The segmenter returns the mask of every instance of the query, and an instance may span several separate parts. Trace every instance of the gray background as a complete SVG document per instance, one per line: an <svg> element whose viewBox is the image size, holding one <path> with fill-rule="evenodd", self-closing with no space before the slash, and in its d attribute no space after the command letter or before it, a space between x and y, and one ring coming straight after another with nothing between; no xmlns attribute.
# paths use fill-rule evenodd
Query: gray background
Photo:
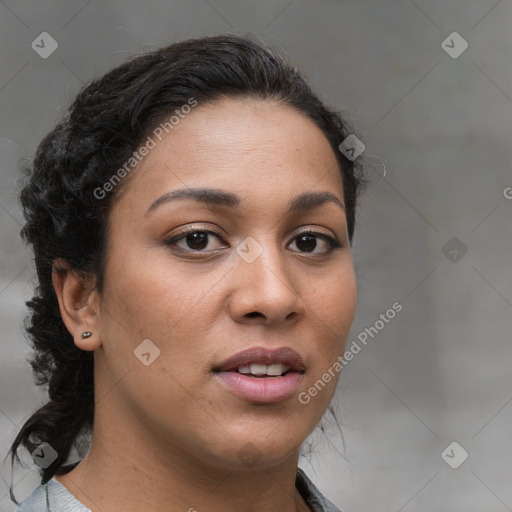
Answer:
<svg viewBox="0 0 512 512"><path fill-rule="evenodd" d="M230 32L243 35L249 32L285 51L307 74L327 103L343 109L366 144L365 155L374 181L363 200L353 248L360 294L358 312L348 344L398 300L404 309L380 331L343 370L335 402L346 446L332 426L327 440L315 433L311 438L319 442L310 461L301 458L301 464L321 490L345 512L512 511L512 404L512 269L512 200L511 145L512 119L512 0L266 1L203 0L181 1L8 1L0 2L0 321L0 454L2 459L22 423L46 397L33 383L22 326L26 300L31 296L33 271L30 254L17 237L23 221L17 204L16 163L20 157L31 156L43 135L51 128L83 84L125 60L129 55L188 37ZM37 472L33 469L14 471L15 492L21 500L38 484ZM31 48L31 42L47 30L60 46L45 60ZM440 455L454 440L469 453L469 458L455 470ZM440 44L456 30L470 45L458 58L452 58ZM0 484L0 511L16 509L6 495L11 466L5 461ZM451 462L459 460L460 447L449 453ZM379 184L384 164L388 173Z"/></svg>

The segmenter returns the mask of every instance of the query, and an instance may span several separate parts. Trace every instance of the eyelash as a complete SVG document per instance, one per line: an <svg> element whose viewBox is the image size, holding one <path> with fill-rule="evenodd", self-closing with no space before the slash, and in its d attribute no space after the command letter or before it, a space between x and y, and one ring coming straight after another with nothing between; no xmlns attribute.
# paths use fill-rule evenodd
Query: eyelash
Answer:
<svg viewBox="0 0 512 512"><path fill-rule="evenodd" d="M327 251L322 253L295 251L293 252L300 252L303 254L310 254L318 256L324 256L329 254L334 250L342 247L342 244L336 239L318 231L309 230L305 230L297 234L296 234L292 241L307 235L316 237L322 239L328 243L329 247ZM166 246L171 246L175 245L180 241L193 233L205 233L216 237L222 241L221 235L217 232L206 229L202 229L195 227L183 229L178 235L163 241ZM203 250L185 249L179 248L178 251L181 251L195 253L207 253L208 251Z"/></svg>

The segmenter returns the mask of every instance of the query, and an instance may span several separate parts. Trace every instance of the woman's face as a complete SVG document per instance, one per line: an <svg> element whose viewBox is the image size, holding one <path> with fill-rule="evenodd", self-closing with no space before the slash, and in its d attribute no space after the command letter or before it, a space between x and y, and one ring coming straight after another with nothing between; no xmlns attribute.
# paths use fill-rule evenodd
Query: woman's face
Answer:
<svg viewBox="0 0 512 512"><path fill-rule="evenodd" d="M97 410L114 417L124 435L136 436L162 456L162 447L215 467L242 468L244 464L272 466L297 453L301 444L322 417L332 397L339 375L331 369L342 353L356 309L356 286L343 203L343 185L335 156L323 133L309 119L292 109L270 101L226 99L197 107L159 141L133 172L110 213L104 286L100 301L98 321L102 345L95 355ZM299 400L331 368L330 379L325 378L314 397ZM214 189L201 200L192 196L195 189ZM288 373L284 376L255 375L267 366L270 373ZM171 197L178 191L186 191L187 197ZM255 349L241 358L235 357L248 349ZM330 248L330 240L338 241L339 247Z"/></svg>

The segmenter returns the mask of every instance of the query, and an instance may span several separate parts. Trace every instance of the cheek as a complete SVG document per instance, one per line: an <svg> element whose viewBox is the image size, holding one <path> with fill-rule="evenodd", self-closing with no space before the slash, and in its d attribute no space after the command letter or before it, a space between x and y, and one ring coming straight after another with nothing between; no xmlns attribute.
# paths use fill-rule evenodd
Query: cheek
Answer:
<svg viewBox="0 0 512 512"><path fill-rule="evenodd" d="M114 267L108 277L105 296L108 304L112 305L125 322L130 325L131 330L141 336L162 335L172 329L175 324L189 321L203 305L203 300L214 287L218 279L216 273L201 271L198 267L192 272L183 265L177 264L171 265L170 260L163 251L153 257L140 257L135 254L127 254L118 259L119 264Z"/></svg>
<svg viewBox="0 0 512 512"><path fill-rule="evenodd" d="M188 410L189 394L183 399L184 389L193 389L198 374L197 367L198 341L203 335L204 310L206 301L202 300L219 279L205 273L192 279L190 275L176 267L172 268L166 258L143 259L128 253L121 256L106 275L104 292L105 318L102 329L105 334L104 352L105 356L105 379L115 382L122 380L123 384L117 388L124 401L137 409L138 413L152 416L152 421L164 421L169 410L176 412ZM146 367L141 354L148 352L150 362ZM130 371L130 378L124 378L128 367Z"/></svg>
<svg viewBox="0 0 512 512"><path fill-rule="evenodd" d="M338 305L338 318L340 325L340 327L346 337L352 325L355 316L357 301L357 288L354 270L353 270L352 266L348 271L343 274L336 287L333 294Z"/></svg>
<svg viewBox="0 0 512 512"><path fill-rule="evenodd" d="M310 376L309 386L323 377L328 381L319 388L324 386L330 390L325 393L316 402L319 406L326 407L336 386L340 373L334 369L334 365L345 349L346 343L355 315L357 299L357 288L353 267L348 266L318 283L313 292L304 295L307 308L310 314L311 321L315 326L317 344L315 352L315 358ZM331 369L331 375L324 375Z"/></svg>
<svg viewBox="0 0 512 512"><path fill-rule="evenodd" d="M324 322L326 328L331 331L332 336L342 335L346 336L352 324L355 314L357 299L357 290L354 269L350 266L339 271L331 273L320 280L314 278L314 288L308 292L305 292L301 294L306 305L320 321Z"/></svg>
<svg viewBox="0 0 512 512"><path fill-rule="evenodd" d="M215 298L223 282L220 278L223 274L189 263L172 265L165 253L156 255L151 260L126 254L121 257L119 266L111 266L111 271L105 283L105 303L108 310L106 332L109 342L104 346L109 365L119 377L127 366L139 368L139 362L133 355L143 341L149 339L156 347L155 352L159 356L145 369L151 369L147 376L152 385L170 378L168 373L155 371L161 367L167 369L182 385L193 386L196 379L200 379L197 364L205 364L197 354L206 355L204 341L211 337L211 327L216 321L216 306L219 300ZM179 387L168 393L181 391ZM193 267L186 270L184 266Z"/></svg>

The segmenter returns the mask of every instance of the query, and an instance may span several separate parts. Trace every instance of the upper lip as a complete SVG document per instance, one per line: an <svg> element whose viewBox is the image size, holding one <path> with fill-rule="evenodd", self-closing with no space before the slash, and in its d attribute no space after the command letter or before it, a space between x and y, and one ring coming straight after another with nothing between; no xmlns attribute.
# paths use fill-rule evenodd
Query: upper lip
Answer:
<svg viewBox="0 0 512 512"><path fill-rule="evenodd" d="M282 347L274 349L270 349L263 347L252 347L235 354L214 368L215 372L235 370L241 366L247 366L251 364L271 365L272 364L282 364L289 367L291 371L304 372L305 369L303 359L297 352L290 348L286 347Z"/></svg>

